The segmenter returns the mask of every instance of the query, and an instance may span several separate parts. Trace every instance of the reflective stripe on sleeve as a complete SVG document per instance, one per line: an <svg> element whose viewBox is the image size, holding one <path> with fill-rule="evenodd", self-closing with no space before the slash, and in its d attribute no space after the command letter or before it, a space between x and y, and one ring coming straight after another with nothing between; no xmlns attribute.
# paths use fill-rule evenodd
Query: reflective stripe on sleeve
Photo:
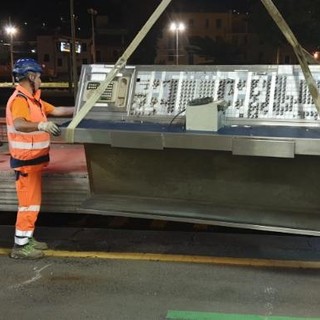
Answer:
<svg viewBox="0 0 320 320"><path fill-rule="evenodd" d="M26 135L42 134L43 134L43 131L39 131L25 132L17 131L14 126L9 126L8 124L7 128L7 132L10 133L12 133Z"/></svg>
<svg viewBox="0 0 320 320"><path fill-rule="evenodd" d="M24 207L22 206L18 207L18 211L21 212L39 212L40 210L40 205L29 205L31 206Z"/></svg>

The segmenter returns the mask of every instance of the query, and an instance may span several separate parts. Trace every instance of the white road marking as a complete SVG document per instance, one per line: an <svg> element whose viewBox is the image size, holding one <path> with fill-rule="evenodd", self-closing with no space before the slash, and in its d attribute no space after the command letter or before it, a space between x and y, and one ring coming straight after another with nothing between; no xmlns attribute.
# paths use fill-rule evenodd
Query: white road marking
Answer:
<svg viewBox="0 0 320 320"><path fill-rule="evenodd" d="M18 284L10 286L9 289L17 289L29 284L38 280L42 278L41 272L45 269L52 265L53 264L49 264L45 266L38 270L37 269L37 268L34 269L35 273L35 276L34 276L30 279Z"/></svg>

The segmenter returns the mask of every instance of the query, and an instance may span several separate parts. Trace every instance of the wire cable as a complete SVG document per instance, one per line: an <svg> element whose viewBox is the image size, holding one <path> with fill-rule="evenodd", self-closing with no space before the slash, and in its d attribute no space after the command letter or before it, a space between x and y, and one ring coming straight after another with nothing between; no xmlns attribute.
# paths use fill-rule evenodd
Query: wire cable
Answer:
<svg viewBox="0 0 320 320"><path fill-rule="evenodd" d="M172 120L171 120L169 124L168 129L170 128L174 120L181 114L186 111L186 108L183 109L174 116Z"/></svg>

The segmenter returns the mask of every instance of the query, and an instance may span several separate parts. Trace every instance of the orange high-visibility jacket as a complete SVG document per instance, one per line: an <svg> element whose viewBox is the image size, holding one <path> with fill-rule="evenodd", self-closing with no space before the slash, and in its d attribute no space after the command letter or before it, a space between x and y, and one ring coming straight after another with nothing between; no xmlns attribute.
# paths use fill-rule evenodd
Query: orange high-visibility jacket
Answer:
<svg viewBox="0 0 320 320"><path fill-rule="evenodd" d="M14 126L11 108L13 100L18 96L22 96L27 100L30 113L30 118L32 122L36 122L47 121L47 119L42 102L40 98L40 92L33 97L26 89L19 85L16 88L16 89L8 101L6 109L7 132L8 138L9 148L11 156L10 163L12 168L16 170L20 170L22 169L26 171L33 170L38 170L49 162L50 135L46 132L41 131L25 132L17 131Z"/></svg>

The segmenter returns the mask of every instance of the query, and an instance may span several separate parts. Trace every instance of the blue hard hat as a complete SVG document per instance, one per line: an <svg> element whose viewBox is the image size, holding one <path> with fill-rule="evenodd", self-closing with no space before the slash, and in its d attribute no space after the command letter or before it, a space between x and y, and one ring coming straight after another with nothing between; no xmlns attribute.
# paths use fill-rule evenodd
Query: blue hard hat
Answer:
<svg viewBox="0 0 320 320"><path fill-rule="evenodd" d="M28 72L42 73L43 71L42 67L38 63L36 60L29 58L24 58L17 60L13 68L12 72L14 77L21 79L26 76Z"/></svg>

